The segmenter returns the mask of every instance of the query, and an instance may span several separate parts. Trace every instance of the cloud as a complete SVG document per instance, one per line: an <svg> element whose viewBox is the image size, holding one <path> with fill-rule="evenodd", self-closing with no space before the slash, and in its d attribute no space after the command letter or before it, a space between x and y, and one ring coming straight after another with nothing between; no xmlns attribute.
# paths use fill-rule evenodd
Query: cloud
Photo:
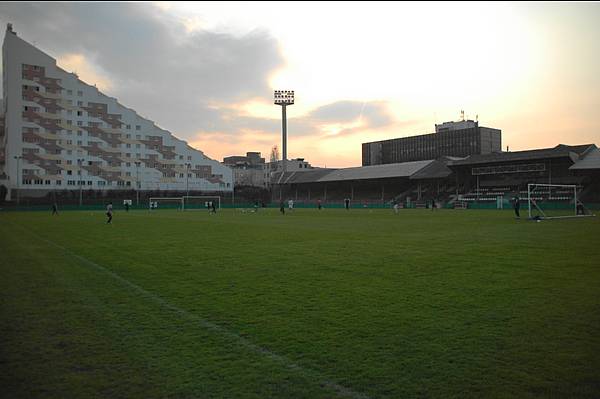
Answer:
<svg viewBox="0 0 600 399"><path fill-rule="evenodd" d="M108 94L117 98L125 105L135 109L172 131L185 135L203 128L209 128L219 120L210 106L211 102L236 103L251 97L272 95L267 78L284 63L277 41L266 32L257 30L238 35L199 30L189 33L184 23L162 8L146 3L0 3L0 19L2 23L12 22L19 35L61 61L75 54L79 56L79 64L92 63L108 75L104 79L113 84Z"/></svg>
<svg viewBox="0 0 600 399"><path fill-rule="evenodd" d="M144 3L66 3L0 3L0 24L11 22L19 36L57 59L59 64L69 71L76 71L87 84L95 84L108 95L117 98L121 103L194 145L212 157L261 149L265 151L280 140L281 122L276 112L273 117L249 114L244 104L259 104L262 99L270 99L273 94L268 79L285 64L278 42L268 31L254 30L239 35L202 29L198 21L188 18L180 18L169 12L169 6ZM365 131L392 125L394 121L384 101L338 101L314 109L303 115L288 118L289 137L305 144L308 152L322 137L359 135Z"/></svg>

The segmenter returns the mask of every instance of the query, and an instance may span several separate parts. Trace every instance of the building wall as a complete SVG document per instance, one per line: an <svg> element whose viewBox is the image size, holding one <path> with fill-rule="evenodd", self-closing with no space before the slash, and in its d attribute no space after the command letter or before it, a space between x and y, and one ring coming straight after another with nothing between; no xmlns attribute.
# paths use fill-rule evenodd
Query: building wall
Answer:
<svg viewBox="0 0 600 399"><path fill-rule="evenodd" d="M252 186L264 188L268 186L268 181L265 177L263 168L258 169L254 168L233 168L235 183L236 186Z"/></svg>
<svg viewBox="0 0 600 399"><path fill-rule="evenodd" d="M140 117L135 111L120 104L117 100L102 93L95 87L82 82L75 74L66 72L57 66L55 60L7 30L3 45L3 67L6 144L5 168L10 189L18 188L23 192L29 189L79 189L81 183L85 189L114 190L138 187L143 190L193 190L230 192L233 188L233 174L231 169L208 157L147 119ZM19 161L19 179L15 156L23 156Z"/></svg>

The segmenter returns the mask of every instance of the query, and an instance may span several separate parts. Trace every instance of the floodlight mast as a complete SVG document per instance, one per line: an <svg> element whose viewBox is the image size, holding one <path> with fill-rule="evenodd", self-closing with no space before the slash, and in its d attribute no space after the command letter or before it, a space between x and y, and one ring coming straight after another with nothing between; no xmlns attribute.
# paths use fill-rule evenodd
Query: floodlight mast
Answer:
<svg viewBox="0 0 600 399"><path fill-rule="evenodd" d="M274 104L282 106L282 166L283 172L287 172L287 130L286 107L288 105L294 105L294 90L274 90Z"/></svg>

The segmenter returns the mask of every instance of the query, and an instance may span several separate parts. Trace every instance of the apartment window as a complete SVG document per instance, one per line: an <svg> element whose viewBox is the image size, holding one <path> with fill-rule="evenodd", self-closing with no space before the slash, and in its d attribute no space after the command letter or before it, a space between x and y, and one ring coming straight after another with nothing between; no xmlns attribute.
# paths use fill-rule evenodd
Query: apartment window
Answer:
<svg viewBox="0 0 600 399"><path fill-rule="evenodd" d="M72 170L68 170L67 173L67 175L72 175Z"/></svg>
<svg viewBox="0 0 600 399"><path fill-rule="evenodd" d="M81 121L77 121L77 126L83 126L83 122Z"/></svg>
<svg viewBox="0 0 600 399"><path fill-rule="evenodd" d="M62 183L62 181L61 180L57 180L56 183L56 185L61 185Z"/></svg>
<svg viewBox="0 0 600 399"><path fill-rule="evenodd" d="M67 120L66 123L67 121L67 125L72 125L72 120Z"/></svg>
<svg viewBox="0 0 600 399"><path fill-rule="evenodd" d="M67 104L72 106L73 105L73 101L71 100L67 100Z"/></svg>
<svg viewBox="0 0 600 399"><path fill-rule="evenodd" d="M84 115L83 114L83 112L81 111L77 111L77 115L80 116Z"/></svg>
<svg viewBox="0 0 600 399"><path fill-rule="evenodd" d="M71 90L67 90L67 95L72 95L73 93L73 91Z"/></svg>
<svg viewBox="0 0 600 399"><path fill-rule="evenodd" d="M44 184L45 182L45 185L50 185L51 183L51 181L49 180L45 180Z"/></svg>
<svg viewBox="0 0 600 399"><path fill-rule="evenodd" d="M72 150L67 150L67 155L72 155Z"/></svg>
<svg viewBox="0 0 600 399"><path fill-rule="evenodd" d="M78 130L77 133L78 136L82 136L82 131L80 130Z"/></svg>
<svg viewBox="0 0 600 399"><path fill-rule="evenodd" d="M131 172L126 172L126 176L131 176Z"/></svg>
<svg viewBox="0 0 600 399"><path fill-rule="evenodd" d="M77 94L77 95L81 97L82 95L83 97L83 92L82 91L78 91Z"/></svg>
<svg viewBox="0 0 600 399"><path fill-rule="evenodd" d="M141 126L140 125L136 125L136 127L135 127L138 132L141 128Z"/></svg>
<svg viewBox="0 0 600 399"><path fill-rule="evenodd" d="M140 144L136 144L136 148L140 148Z"/></svg>
<svg viewBox="0 0 600 399"><path fill-rule="evenodd" d="M141 139L141 135L136 135L136 139L140 140Z"/></svg>
<svg viewBox="0 0 600 399"><path fill-rule="evenodd" d="M126 127L126 129L130 130L131 129L131 125L127 124ZM130 136L131 135L126 136L129 138Z"/></svg>
<svg viewBox="0 0 600 399"><path fill-rule="evenodd" d="M92 185L92 181L87 181L87 185L90 186Z"/></svg>
<svg viewBox="0 0 600 399"><path fill-rule="evenodd" d="M188 155L187 160L191 161L191 158L193 157L189 156Z"/></svg>
<svg viewBox="0 0 600 399"><path fill-rule="evenodd" d="M77 105L79 106L83 106L83 102L81 101L77 101Z"/></svg>
<svg viewBox="0 0 600 399"><path fill-rule="evenodd" d="M83 145L81 140L79 140L78 142L77 140L77 145L81 146L82 145Z"/></svg>
<svg viewBox="0 0 600 399"><path fill-rule="evenodd" d="M179 157L180 160L183 160L183 156L181 154Z"/></svg>
<svg viewBox="0 0 600 399"><path fill-rule="evenodd" d="M67 115L72 115L72 110L67 110Z"/></svg>
<svg viewBox="0 0 600 399"><path fill-rule="evenodd" d="M131 144L126 144L126 148L131 148Z"/></svg>
<svg viewBox="0 0 600 399"><path fill-rule="evenodd" d="M105 186L106 184L106 182L104 181L99 181L97 182L98 186Z"/></svg>

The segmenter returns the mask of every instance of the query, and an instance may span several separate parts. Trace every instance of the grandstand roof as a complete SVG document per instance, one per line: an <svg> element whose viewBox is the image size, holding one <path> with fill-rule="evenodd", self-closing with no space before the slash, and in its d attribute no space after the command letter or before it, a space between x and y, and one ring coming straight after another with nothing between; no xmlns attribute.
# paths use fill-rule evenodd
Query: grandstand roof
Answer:
<svg viewBox="0 0 600 399"><path fill-rule="evenodd" d="M584 154L582 159L578 161L568 169L572 170L587 170L600 169L600 150L595 147L588 151Z"/></svg>
<svg viewBox="0 0 600 399"><path fill-rule="evenodd" d="M452 171L446 166L445 162L439 160L435 160L428 165L417 171L410 176L410 179L430 179L443 178L447 177L452 174Z"/></svg>
<svg viewBox="0 0 600 399"><path fill-rule="evenodd" d="M496 153L472 155L462 160L449 161L449 165L454 166L480 164L496 162L516 161L555 158L570 157L575 163L578 159L579 155L583 153L591 147L595 147L594 144L579 145L573 146L560 144L555 147L551 148L510 152L500 152Z"/></svg>
<svg viewBox="0 0 600 399"><path fill-rule="evenodd" d="M444 173L440 166L445 167L442 162L431 160L418 161L380 165L367 166L338 169L319 169L311 171L293 172L287 172L284 176L280 175L274 179L275 184L304 183L342 181L391 178L404 177L411 177L417 172L427 169L431 169L431 175L424 173L422 178L432 178ZM448 175L452 172L448 170L444 177ZM426 167L431 166L431 168Z"/></svg>

